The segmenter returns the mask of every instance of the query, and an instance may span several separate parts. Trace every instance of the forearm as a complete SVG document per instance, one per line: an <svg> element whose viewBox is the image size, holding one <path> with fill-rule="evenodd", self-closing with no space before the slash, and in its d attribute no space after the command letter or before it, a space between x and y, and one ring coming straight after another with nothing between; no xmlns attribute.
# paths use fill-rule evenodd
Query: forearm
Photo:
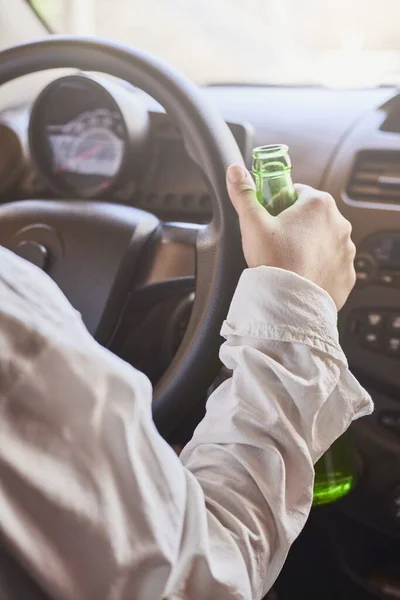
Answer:
<svg viewBox="0 0 400 600"><path fill-rule="evenodd" d="M11 286L2 287L5 310L0 326L1 346L7 350L9 385L1 398L0 441L0 530L18 558L53 597L62 600L118 600L158 598L206 600L250 599L260 597L277 575L290 544L303 525L310 507L314 461L345 428L357 412L371 409L368 398L349 375L336 341L329 342L322 313L320 336L308 338L300 325L307 321L306 309L295 293L298 312L286 306L280 317L276 311L282 298L277 289L270 294L272 270L267 274L250 272L258 280L255 302L238 296L246 291L246 282L239 285L224 332L228 339L221 352L222 361L233 371L233 378L221 386L209 400L207 414L182 456L185 467L158 434L151 419L151 387L146 378L96 344L57 289L44 275L29 279L36 286L31 295L47 299L46 311L37 306L26 323L31 304ZM289 328L302 338L289 340L278 325L292 314L299 321ZM35 352L28 358L24 350L28 341L41 341L28 347ZM14 343L24 338L24 349Z"/></svg>
<svg viewBox="0 0 400 600"><path fill-rule="evenodd" d="M195 475L203 490L208 511L230 532L230 543L237 546L241 554L241 562L231 563L232 575L237 573L237 584L248 581L249 591L247 598L260 598L272 585L282 566L290 546L305 524L311 506L313 487L313 462L345 429L350 422L346 419L325 428L322 423L316 423L316 430L312 433L312 422L306 427L296 416L296 389L299 398L307 396L308 400L329 403L334 400L340 406L340 383L335 381L339 375L337 365L331 363L321 375L321 385L312 377L300 376L276 363L278 353L285 352L285 343L274 343L271 348L272 356L264 353L256 359L254 349L241 349L239 361L247 364L235 367L233 377L219 388L209 400L207 414L182 456L185 466ZM264 376L257 375L251 390L243 381L248 370L248 361L263 368ZM210 541L211 546L221 543L216 534ZM324 384L330 381L334 389L330 395ZM251 408L247 401L250 392L252 400ZM318 446L318 453L312 450L311 445ZM210 564L215 562L210 555Z"/></svg>
<svg viewBox="0 0 400 600"><path fill-rule="evenodd" d="M282 566L290 545L302 529L311 507L314 475L313 464L340 434L344 432L354 418L370 412L372 405L369 397L352 376L337 341L336 312L327 295L312 284L282 272L263 269L256 274L261 287L264 276L266 285L252 291L253 273L247 271L238 289L243 298L236 297L223 330L228 339L221 351L222 360L233 372L232 378L223 384L209 400L206 417L196 430L193 439L183 452L182 459L201 484L209 511L227 528L240 551L244 568L238 577L240 581L247 575L252 598L260 597L272 584ZM248 298L254 292L263 292L269 310L260 309L260 298ZM243 304L251 314L240 311ZM290 278L290 289L283 288ZM306 310L310 319L303 318Z"/></svg>

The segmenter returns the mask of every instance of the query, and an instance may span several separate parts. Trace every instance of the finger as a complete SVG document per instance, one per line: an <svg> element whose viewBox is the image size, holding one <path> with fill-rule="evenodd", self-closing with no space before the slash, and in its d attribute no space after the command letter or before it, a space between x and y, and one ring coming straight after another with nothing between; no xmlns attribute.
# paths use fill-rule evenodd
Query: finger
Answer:
<svg viewBox="0 0 400 600"><path fill-rule="evenodd" d="M310 186L301 184L295 184L295 189L297 196L297 200L291 208L295 208L300 206L305 203L317 209L322 207L326 207L328 206L333 207L337 206L333 198L329 193L322 191L316 189Z"/></svg>
<svg viewBox="0 0 400 600"><path fill-rule="evenodd" d="M294 186L297 196L298 197L309 192L312 190L316 191L315 189L310 186L305 184L295 183Z"/></svg>
<svg viewBox="0 0 400 600"><path fill-rule="evenodd" d="M332 196L328 193L324 191L319 190L308 185L302 184L295 184L294 186L298 199L304 200L308 200L317 198L321 200L332 200Z"/></svg>
<svg viewBox="0 0 400 600"><path fill-rule="evenodd" d="M243 166L237 165L232 165L228 167L226 175L227 187L230 198L240 218L250 213L260 213L266 212L257 200L255 184L249 172Z"/></svg>
<svg viewBox="0 0 400 600"><path fill-rule="evenodd" d="M296 211L302 211L303 209L302 205L305 203L309 203L311 199L317 196L320 192L310 186L303 184L294 184L294 187L296 195L296 201L290 206L286 208L277 215L278 220L281 219L285 220L289 215Z"/></svg>

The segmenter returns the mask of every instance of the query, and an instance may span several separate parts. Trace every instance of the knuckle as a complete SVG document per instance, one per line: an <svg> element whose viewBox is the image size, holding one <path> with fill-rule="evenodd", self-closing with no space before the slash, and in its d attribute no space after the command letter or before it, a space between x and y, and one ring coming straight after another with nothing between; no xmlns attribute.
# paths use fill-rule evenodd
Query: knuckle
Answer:
<svg viewBox="0 0 400 600"><path fill-rule="evenodd" d="M255 203L251 202L252 203L247 203L242 206L240 211L239 214L241 220L245 221L249 219L251 219L260 214L259 206Z"/></svg>
<svg viewBox="0 0 400 600"><path fill-rule="evenodd" d="M348 250L353 247L353 243L351 238L352 228L352 224L339 213L339 219L336 220L337 234L339 239L341 243L345 244L345 249Z"/></svg>
<svg viewBox="0 0 400 600"><path fill-rule="evenodd" d="M343 229L346 235L349 236L351 235L352 231L352 224L348 220L343 217Z"/></svg>
<svg viewBox="0 0 400 600"><path fill-rule="evenodd" d="M329 193L323 192L313 191L312 195L310 195L309 199L309 203L310 207L316 210L321 210L326 209L331 207L332 203L334 203L333 197Z"/></svg>
<svg viewBox="0 0 400 600"><path fill-rule="evenodd" d="M234 193L235 196L239 198L247 198L252 195L255 194L255 190L249 185L244 183L244 184L239 185L235 188Z"/></svg>
<svg viewBox="0 0 400 600"><path fill-rule="evenodd" d="M352 240L350 238L348 246L348 251L352 259L353 261L356 255L356 247Z"/></svg>
<svg viewBox="0 0 400 600"><path fill-rule="evenodd" d="M323 201L327 204L336 206L336 203L332 195L327 192L322 192L323 196Z"/></svg>
<svg viewBox="0 0 400 600"><path fill-rule="evenodd" d="M349 285L351 289L355 286L356 280L356 273L354 268L352 265L352 267L349 271L348 279Z"/></svg>
<svg viewBox="0 0 400 600"><path fill-rule="evenodd" d="M343 248L343 260L345 265L351 267L349 268L354 269L354 261L356 254L356 248L353 242L352 242L350 238L347 243L342 246Z"/></svg>
<svg viewBox="0 0 400 600"><path fill-rule="evenodd" d="M242 233L245 232L254 241L257 235L256 231L258 231L264 225L262 217L259 212L255 207L247 206L239 213L239 222Z"/></svg>

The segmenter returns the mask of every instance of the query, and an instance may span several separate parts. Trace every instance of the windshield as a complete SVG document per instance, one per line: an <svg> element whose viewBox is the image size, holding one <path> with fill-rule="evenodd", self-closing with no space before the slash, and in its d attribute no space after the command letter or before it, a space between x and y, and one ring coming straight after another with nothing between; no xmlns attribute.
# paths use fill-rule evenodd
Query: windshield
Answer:
<svg viewBox="0 0 400 600"><path fill-rule="evenodd" d="M31 4L54 32L94 35L115 40L150 52L181 71L200 84L223 83L254 84L311 84L341 87L373 86L400 83L400 0L30 0Z"/></svg>

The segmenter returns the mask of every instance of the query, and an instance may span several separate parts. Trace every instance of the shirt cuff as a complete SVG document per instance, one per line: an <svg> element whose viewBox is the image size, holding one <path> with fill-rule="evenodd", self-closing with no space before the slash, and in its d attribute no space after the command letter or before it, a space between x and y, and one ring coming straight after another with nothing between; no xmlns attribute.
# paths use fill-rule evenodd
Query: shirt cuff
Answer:
<svg viewBox="0 0 400 600"><path fill-rule="evenodd" d="M337 309L333 300L327 292L309 280L293 272L278 268L262 266L255 268L247 269L243 272L234 295L227 318L221 329L221 335L226 338L230 336L248 336L254 338L303 343L328 353L347 366L347 360L339 344L337 324Z"/></svg>

